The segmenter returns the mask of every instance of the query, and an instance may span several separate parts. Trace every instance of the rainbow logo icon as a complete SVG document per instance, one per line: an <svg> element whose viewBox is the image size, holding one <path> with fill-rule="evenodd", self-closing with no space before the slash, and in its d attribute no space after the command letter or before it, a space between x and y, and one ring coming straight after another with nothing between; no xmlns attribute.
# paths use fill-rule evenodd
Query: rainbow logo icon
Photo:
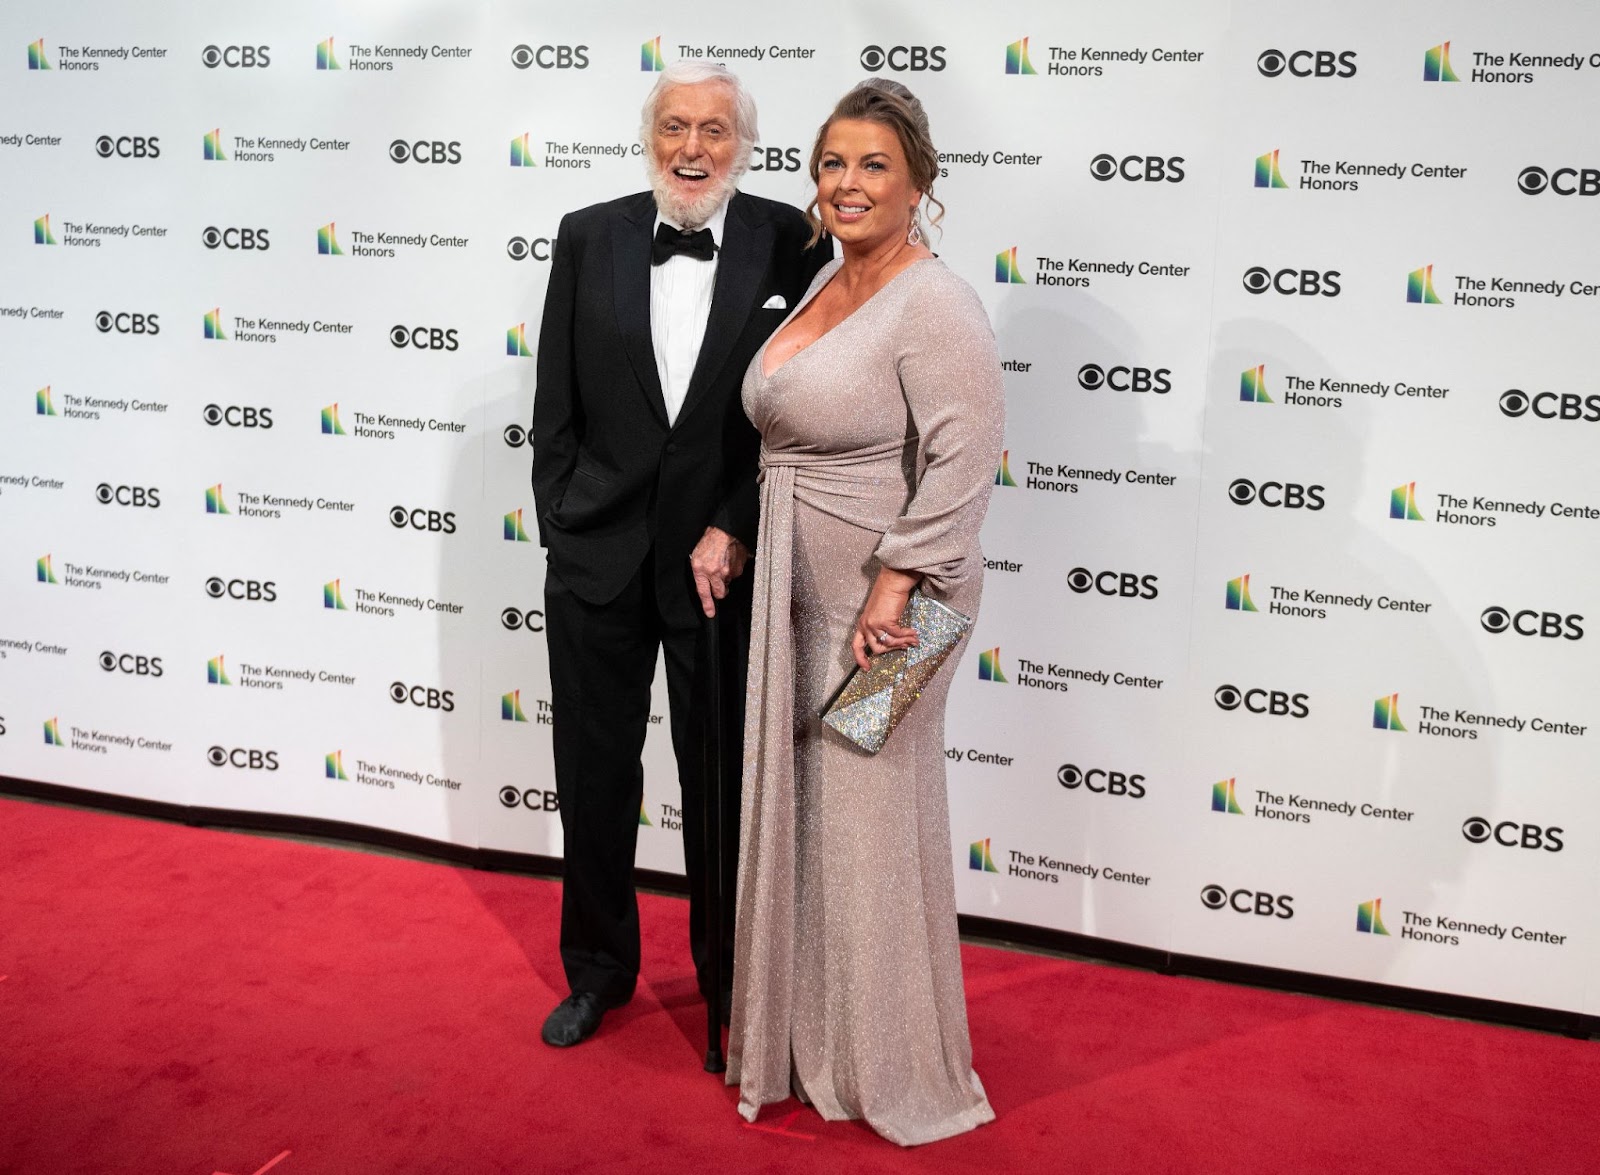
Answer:
<svg viewBox="0 0 1600 1175"><path fill-rule="evenodd" d="M1228 814L1243 814L1236 799L1235 778L1231 777L1217 782L1212 785L1211 811Z"/></svg>
<svg viewBox="0 0 1600 1175"><path fill-rule="evenodd" d="M1401 721L1398 706L1398 692L1375 699L1372 724L1375 729L1405 733L1406 729Z"/></svg>
<svg viewBox="0 0 1600 1175"><path fill-rule="evenodd" d="M36 572L37 582L53 585L57 585L58 581L53 571L52 554L48 554L36 560Z"/></svg>
<svg viewBox="0 0 1600 1175"><path fill-rule="evenodd" d="M1013 246L996 254L995 269L995 282L1003 284L1028 284L1019 269L1017 261L1017 247Z"/></svg>
<svg viewBox="0 0 1600 1175"><path fill-rule="evenodd" d="M323 594L324 608L334 610L348 610L342 598L341 583L340 578L325 584L323 588Z"/></svg>
<svg viewBox="0 0 1600 1175"><path fill-rule="evenodd" d="M510 143L510 166L515 167L535 167L534 155L529 144L529 133L524 133L519 136L513 137Z"/></svg>
<svg viewBox="0 0 1600 1175"><path fill-rule="evenodd" d="M320 256L343 256L343 251L337 242L334 221L319 228L317 234L317 251Z"/></svg>
<svg viewBox="0 0 1600 1175"><path fill-rule="evenodd" d="M53 405L51 387L47 386L36 392L36 415L53 416L58 415Z"/></svg>
<svg viewBox="0 0 1600 1175"><path fill-rule="evenodd" d="M1410 520L1419 521L1424 520L1416 505L1416 485L1414 481L1395 487L1391 492L1389 518L1397 520Z"/></svg>
<svg viewBox="0 0 1600 1175"><path fill-rule="evenodd" d="M34 244L39 245L46 245L55 246L57 242L51 230L49 222L49 214L34 220Z"/></svg>
<svg viewBox="0 0 1600 1175"><path fill-rule="evenodd" d="M348 777L342 763L342 749L325 755L325 778L348 781Z"/></svg>
<svg viewBox="0 0 1600 1175"><path fill-rule="evenodd" d="M339 419L338 404L335 403L324 407L321 411L321 431L323 435L345 436L346 434Z"/></svg>
<svg viewBox="0 0 1600 1175"><path fill-rule="evenodd" d="M520 699L520 689L501 695L501 720L506 721L526 723L528 721L521 706Z"/></svg>
<svg viewBox="0 0 1600 1175"><path fill-rule="evenodd" d="M1009 469L1009 450L1003 450L1001 457L1001 461L997 469L994 485L1015 488L1016 484Z"/></svg>
<svg viewBox="0 0 1600 1175"><path fill-rule="evenodd" d="M979 656L978 673L980 680L1006 684L1009 680L1004 676L1001 666L1000 646L989 650L980 652Z"/></svg>
<svg viewBox="0 0 1600 1175"><path fill-rule="evenodd" d="M316 69L320 71L342 69L335 57L333 38L329 38L317 44L316 57Z"/></svg>
<svg viewBox="0 0 1600 1175"><path fill-rule="evenodd" d="M220 307L206 313L204 317L204 338L208 340L226 341L227 337L222 328L221 322Z"/></svg>
<svg viewBox="0 0 1600 1175"><path fill-rule="evenodd" d="M1269 404L1273 403L1266 389L1265 374L1265 364L1243 370L1241 374L1239 397L1241 402L1265 403Z"/></svg>
<svg viewBox="0 0 1600 1175"><path fill-rule="evenodd" d="M503 522L503 537L504 541L525 542L531 541L523 525L523 509L519 508L504 515Z"/></svg>
<svg viewBox="0 0 1600 1175"><path fill-rule="evenodd" d="M28 45L28 70L48 70L53 69L47 58L42 38Z"/></svg>
<svg viewBox="0 0 1600 1175"><path fill-rule="evenodd" d="M652 823L648 817L642 800L639 815L639 825L642 827L653 827Z"/></svg>
<svg viewBox="0 0 1600 1175"><path fill-rule="evenodd" d="M1434 266L1430 264L1411 272L1408 276L1406 299L1408 303L1437 305L1442 303L1434 289L1432 279Z"/></svg>
<svg viewBox="0 0 1600 1175"><path fill-rule="evenodd" d="M220 128L216 128L204 135L204 161L226 161L226 157L222 149L220 138Z"/></svg>
<svg viewBox="0 0 1600 1175"><path fill-rule="evenodd" d="M1459 79L1453 70L1450 60L1450 42L1446 41L1427 50L1425 54L1424 73L1423 81L1428 82L1458 82Z"/></svg>
<svg viewBox="0 0 1600 1175"><path fill-rule="evenodd" d="M520 323L506 330L506 355L514 357L533 357L527 346L525 335L525 323Z"/></svg>
<svg viewBox="0 0 1600 1175"><path fill-rule="evenodd" d="M1227 610L1233 610L1245 612L1258 612L1251 597L1249 582L1251 576L1247 574L1227 581L1225 606Z"/></svg>
<svg viewBox="0 0 1600 1175"><path fill-rule="evenodd" d="M207 684L229 686L233 684L225 671L224 656L220 655L215 658L209 660L207 667Z"/></svg>
<svg viewBox="0 0 1600 1175"><path fill-rule="evenodd" d="M1006 49L1006 59L1005 74L1010 75L1033 76L1037 73L1030 61L1028 51L1029 38L1025 37L1020 40L1009 44Z"/></svg>
<svg viewBox="0 0 1600 1175"><path fill-rule="evenodd" d="M1384 926L1381 916L1381 898L1376 898L1369 901L1358 904L1356 926L1357 932L1386 936L1390 933Z"/></svg>
<svg viewBox="0 0 1600 1175"><path fill-rule="evenodd" d="M991 851L991 838L985 838L970 844L969 849L969 869L982 872L995 873L999 872L994 863Z"/></svg>
<svg viewBox="0 0 1600 1175"><path fill-rule="evenodd" d="M53 718L43 722L44 732L44 741L47 746L65 746L59 731L59 718Z"/></svg>
<svg viewBox="0 0 1600 1175"><path fill-rule="evenodd" d="M646 41L641 44L641 61L640 70L646 72L660 72L665 68L660 46L661 38L659 35Z"/></svg>
<svg viewBox="0 0 1600 1175"><path fill-rule="evenodd" d="M206 513L224 515L231 514L224 500L221 482L206 490Z"/></svg>
<svg viewBox="0 0 1600 1175"><path fill-rule="evenodd" d="M1280 150L1275 149L1259 157L1255 160L1254 183L1255 188L1278 189L1285 189L1289 186L1281 174L1279 163Z"/></svg>

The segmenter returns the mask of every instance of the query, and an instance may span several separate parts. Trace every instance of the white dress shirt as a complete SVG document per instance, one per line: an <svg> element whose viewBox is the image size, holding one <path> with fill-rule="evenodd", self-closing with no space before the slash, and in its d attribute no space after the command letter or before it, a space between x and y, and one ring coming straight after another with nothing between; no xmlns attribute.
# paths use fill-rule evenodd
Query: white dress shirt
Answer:
<svg viewBox="0 0 1600 1175"><path fill-rule="evenodd" d="M707 263L678 253L662 264L651 266L651 326L655 360L670 426L675 421L686 396L706 330L718 261L715 256ZM710 229L716 248L721 249L727 206L726 200L712 215L703 227ZM681 230L681 226L657 213L653 233L664 223Z"/></svg>

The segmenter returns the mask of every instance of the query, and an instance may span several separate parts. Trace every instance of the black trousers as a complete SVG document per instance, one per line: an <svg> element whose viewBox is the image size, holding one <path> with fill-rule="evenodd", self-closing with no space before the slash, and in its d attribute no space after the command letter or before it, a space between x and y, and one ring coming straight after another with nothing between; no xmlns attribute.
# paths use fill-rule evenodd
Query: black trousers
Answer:
<svg viewBox="0 0 1600 1175"><path fill-rule="evenodd" d="M664 649L672 736L681 792L682 832L690 898L690 947L703 995L708 992L705 887L708 853L703 829L708 790L703 768L709 669L702 622L686 628L667 623L658 605L653 551L616 600L598 606L574 595L553 570L547 571L545 620L552 693L555 773L563 830L565 864L560 949L569 987L620 1002L632 995L640 966L639 920L633 873L643 788L641 755L648 725L651 689L659 651ZM718 605L724 710L723 984L731 983L734 903L744 700L751 603L750 573L745 573Z"/></svg>

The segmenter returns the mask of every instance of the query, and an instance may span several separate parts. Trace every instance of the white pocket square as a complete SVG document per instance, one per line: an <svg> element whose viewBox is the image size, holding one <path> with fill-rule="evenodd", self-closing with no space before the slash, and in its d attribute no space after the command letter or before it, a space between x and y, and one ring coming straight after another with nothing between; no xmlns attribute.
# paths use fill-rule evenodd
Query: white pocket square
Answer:
<svg viewBox="0 0 1600 1175"><path fill-rule="evenodd" d="M780 295L774 293L763 305L762 309L774 309L783 310L788 308L785 299Z"/></svg>

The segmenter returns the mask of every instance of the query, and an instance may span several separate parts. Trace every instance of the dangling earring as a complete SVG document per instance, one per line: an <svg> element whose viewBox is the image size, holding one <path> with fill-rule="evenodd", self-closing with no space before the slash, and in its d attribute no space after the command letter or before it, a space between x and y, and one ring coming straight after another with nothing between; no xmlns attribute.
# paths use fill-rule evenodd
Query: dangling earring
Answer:
<svg viewBox="0 0 1600 1175"><path fill-rule="evenodd" d="M918 209L913 209L910 229L907 236L907 244L914 247L921 244L923 239L920 224L920 215Z"/></svg>

